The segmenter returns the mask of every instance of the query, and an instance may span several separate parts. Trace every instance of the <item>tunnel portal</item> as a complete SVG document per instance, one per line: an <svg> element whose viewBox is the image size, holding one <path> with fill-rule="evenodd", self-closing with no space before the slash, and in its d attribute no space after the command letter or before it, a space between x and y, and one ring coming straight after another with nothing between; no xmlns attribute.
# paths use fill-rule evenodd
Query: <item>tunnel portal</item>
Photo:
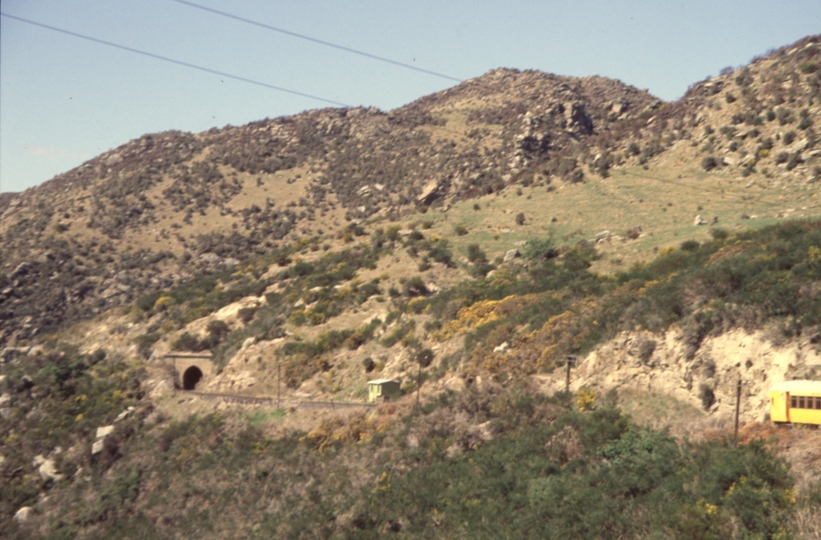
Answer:
<svg viewBox="0 0 821 540"><path fill-rule="evenodd" d="M183 390L195 390L197 383L203 378L203 372L196 366L191 366L186 369L183 375Z"/></svg>

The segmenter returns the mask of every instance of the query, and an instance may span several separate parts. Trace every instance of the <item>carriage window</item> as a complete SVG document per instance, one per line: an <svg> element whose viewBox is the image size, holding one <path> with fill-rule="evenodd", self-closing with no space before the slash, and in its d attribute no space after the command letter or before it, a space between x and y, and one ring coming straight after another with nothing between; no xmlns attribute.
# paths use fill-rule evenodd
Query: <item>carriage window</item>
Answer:
<svg viewBox="0 0 821 540"><path fill-rule="evenodd" d="M805 401L803 396L799 396L798 399L798 403L797 407L802 409L805 408Z"/></svg>
<svg viewBox="0 0 821 540"><path fill-rule="evenodd" d="M815 397L815 409L820 410L821 410L821 397Z"/></svg>
<svg viewBox="0 0 821 540"><path fill-rule="evenodd" d="M791 396L790 399L790 407L793 408L797 408L797 397L795 396Z"/></svg>

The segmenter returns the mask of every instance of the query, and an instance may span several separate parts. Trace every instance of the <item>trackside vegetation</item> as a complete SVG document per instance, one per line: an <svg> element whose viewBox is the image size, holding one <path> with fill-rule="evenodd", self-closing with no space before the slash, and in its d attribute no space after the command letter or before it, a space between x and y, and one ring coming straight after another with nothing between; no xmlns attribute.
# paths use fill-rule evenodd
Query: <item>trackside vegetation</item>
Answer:
<svg viewBox="0 0 821 540"><path fill-rule="evenodd" d="M790 538L792 512L814 499L797 497L787 464L773 455L761 441L735 446L723 438L697 444L673 439L664 431L639 427L610 403L612 395L578 409L571 394L533 395L521 387L484 386L460 393L443 393L419 409L402 412L390 407L341 419L327 419L309 433L293 432L272 439L251 424L239 429L217 413L137 431L121 443L117 463L83 463L91 475L88 481L51 488L52 508L42 538L225 538L376 538L395 531L407 538L460 537L626 538ZM30 532L10 523L4 530L9 538L30 538Z"/></svg>

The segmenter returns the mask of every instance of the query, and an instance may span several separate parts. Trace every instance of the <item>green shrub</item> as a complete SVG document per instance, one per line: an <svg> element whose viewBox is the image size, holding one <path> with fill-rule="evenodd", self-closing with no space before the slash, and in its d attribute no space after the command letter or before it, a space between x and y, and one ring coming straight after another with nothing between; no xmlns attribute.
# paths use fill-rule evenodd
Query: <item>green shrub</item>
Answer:
<svg viewBox="0 0 821 540"><path fill-rule="evenodd" d="M775 111L775 113L780 125L785 125L794 121L794 118L790 109L783 107L778 107Z"/></svg>
<svg viewBox="0 0 821 540"><path fill-rule="evenodd" d="M156 302L162 295L162 291L156 291L139 297L135 304L135 305L140 311L145 312L151 311L154 306Z"/></svg>
<svg viewBox="0 0 821 540"><path fill-rule="evenodd" d="M576 169L570 173L566 178L568 182L573 183L580 183L584 181L584 172L580 169Z"/></svg>
<svg viewBox="0 0 821 540"><path fill-rule="evenodd" d="M709 410L715 402L715 396L713 390L706 383L701 383L699 387L699 399L701 400L702 406L705 410Z"/></svg>
<svg viewBox="0 0 821 540"><path fill-rule="evenodd" d="M790 131L786 133L785 133L782 139L785 145L791 145L795 140L796 134L794 131Z"/></svg>
<svg viewBox="0 0 821 540"><path fill-rule="evenodd" d="M719 228L713 228L709 230L711 235L714 240L723 240L727 238L729 234L725 229Z"/></svg>
<svg viewBox="0 0 821 540"><path fill-rule="evenodd" d="M450 267L454 266L452 258L452 254L449 248L449 242L445 239L440 239L433 244L428 253L431 258L436 262L444 264Z"/></svg>
<svg viewBox="0 0 821 540"><path fill-rule="evenodd" d="M735 127L729 126L724 126L720 128L720 132L729 140L731 140L737 134L737 130Z"/></svg>
<svg viewBox="0 0 821 540"><path fill-rule="evenodd" d="M486 255L480 248L479 244L470 244L467 248L467 257L469 262L473 263L479 260L487 260Z"/></svg>
<svg viewBox="0 0 821 540"><path fill-rule="evenodd" d="M221 339L230 332L230 328L224 321L217 319L211 321L207 324L206 329L208 333L214 336L218 339Z"/></svg>
<svg viewBox="0 0 821 540"><path fill-rule="evenodd" d="M799 67L801 72L807 74L811 74L818 70L818 65L814 62L809 60L802 63Z"/></svg>
<svg viewBox="0 0 821 540"><path fill-rule="evenodd" d="M442 324L441 320L437 319L432 319L425 322L423 326L426 332L432 332L438 330L442 328Z"/></svg>
<svg viewBox="0 0 821 540"><path fill-rule="evenodd" d="M393 346L412 332L415 327L415 321L411 320L399 325L390 332L381 340L381 344L389 348Z"/></svg>
<svg viewBox="0 0 821 540"><path fill-rule="evenodd" d="M415 361L423 368L427 368L432 362L435 356L434 350L426 348L416 352L415 357Z"/></svg>
<svg viewBox="0 0 821 540"><path fill-rule="evenodd" d="M797 152L790 155L789 160L788 158L785 169L792 170L798 165L803 162L798 152Z"/></svg>
<svg viewBox="0 0 821 540"><path fill-rule="evenodd" d="M138 347L138 351L143 358L148 359L151 355L153 344L157 342L161 337L158 332L149 332L151 333L142 334L136 337L134 340Z"/></svg>
<svg viewBox="0 0 821 540"><path fill-rule="evenodd" d="M411 297L424 296L428 294L429 292L428 288L421 276L415 276L407 280L403 285L403 295Z"/></svg>
<svg viewBox="0 0 821 540"><path fill-rule="evenodd" d="M701 167L706 171L711 171L719 166L718 160L713 156L706 156L701 162Z"/></svg>
<svg viewBox="0 0 821 540"><path fill-rule="evenodd" d="M206 328L208 335L199 342L199 350L208 350L213 349L219 345L226 336L230 333L230 329L224 321L216 319L209 322Z"/></svg>
<svg viewBox="0 0 821 540"><path fill-rule="evenodd" d="M540 238L529 240L523 250L523 256L528 259L544 261L554 258L558 256L558 250L556 250L554 240L547 238Z"/></svg>
<svg viewBox="0 0 821 540"><path fill-rule="evenodd" d="M651 358L656 348L656 341L651 339L642 339L638 344L638 352L637 356L642 363L647 364Z"/></svg>
<svg viewBox="0 0 821 540"><path fill-rule="evenodd" d="M738 73L735 79L736 84L741 87L745 87L750 85L755 80L747 67L743 67Z"/></svg>
<svg viewBox="0 0 821 540"><path fill-rule="evenodd" d="M574 246L563 255L563 267L571 271L580 271L585 270L591 266L592 262L597 257L594 246L586 248L578 246Z"/></svg>
<svg viewBox="0 0 821 540"><path fill-rule="evenodd" d="M258 308L254 307L244 307L239 310L237 314L239 320L243 322L243 324L249 324L253 319L256 313Z"/></svg>
<svg viewBox="0 0 821 540"><path fill-rule="evenodd" d="M197 338L188 332L185 332L172 343L172 350L182 351L197 352L202 350L200 342Z"/></svg>

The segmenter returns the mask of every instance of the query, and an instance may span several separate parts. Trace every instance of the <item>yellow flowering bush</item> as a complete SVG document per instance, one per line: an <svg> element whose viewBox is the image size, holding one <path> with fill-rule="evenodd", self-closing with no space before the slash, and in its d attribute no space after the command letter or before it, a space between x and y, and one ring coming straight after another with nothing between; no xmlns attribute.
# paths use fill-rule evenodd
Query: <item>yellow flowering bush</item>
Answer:
<svg viewBox="0 0 821 540"><path fill-rule="evenodd" d="M484 300L459 310L455 319L449 322L439 331L434 334L434 338L443 341L459 333L463 333L473 328L494 321L500 317L494 311L504 300Z"/></svg>
<svg viewBox="0 0 821 540"><path fill-rule="evenodd" d="M576 399L576 405L579 410L585 412L593 410L595 406L596 395L595 391L587 387L583 387L577 392Z"/></svg>
<svg viewBox="0 0 821 540"><path fill-rule="evenodd" d="M165 311L169 306L169 304L173 302L173 300L170 296L164 295L158 298L155 302L153 306L153 312Z"/></svg>

